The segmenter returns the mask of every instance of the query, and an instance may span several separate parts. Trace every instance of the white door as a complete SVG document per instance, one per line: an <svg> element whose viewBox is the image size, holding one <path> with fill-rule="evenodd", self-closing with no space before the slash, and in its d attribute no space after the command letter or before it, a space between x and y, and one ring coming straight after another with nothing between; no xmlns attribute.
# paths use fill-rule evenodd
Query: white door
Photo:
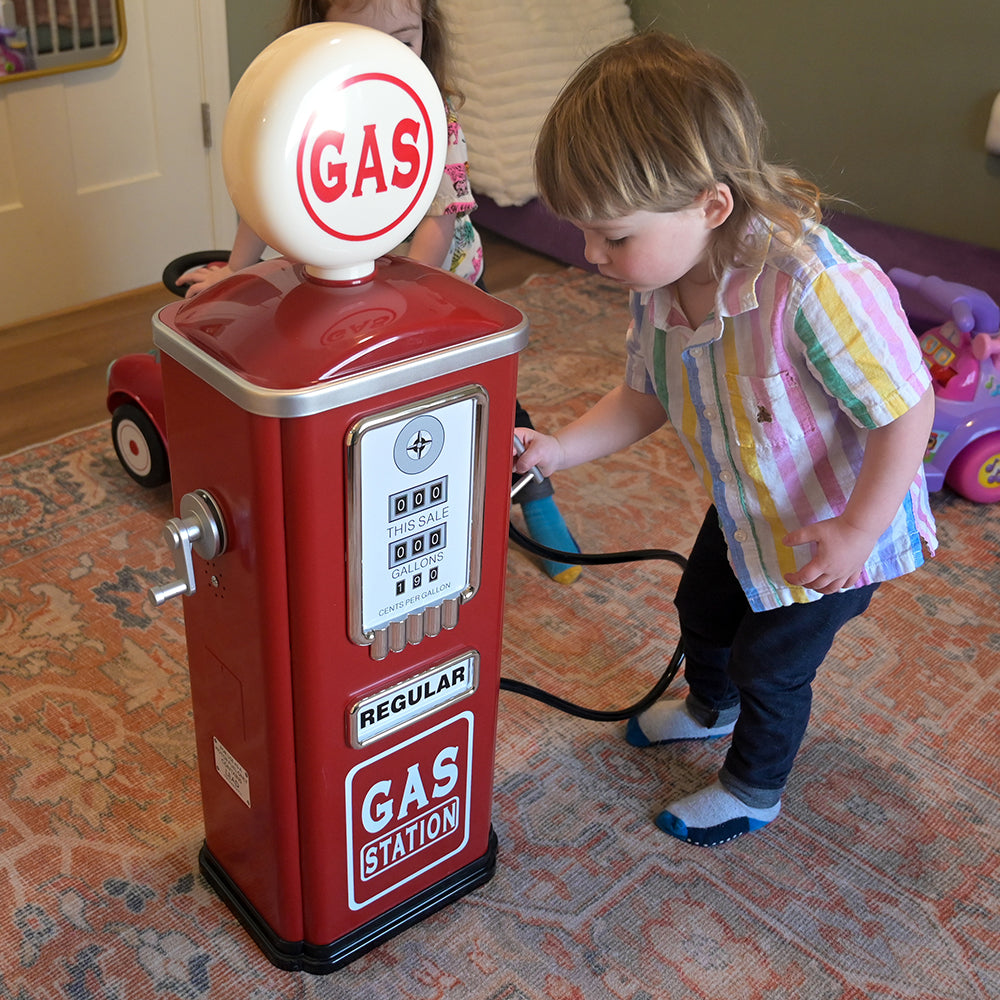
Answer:
<svg viewBox="0 0 1000 1000"><path fill-rule="evenodd" d="M219 145L229 91L224 0L125 0L127 44L121 59L107 66L0 84L0 327L157 282L165 264L183 252L231 246L236 221L222 179ZM211 149L203 143L202 104L209 104L214 135Z"/></svg>

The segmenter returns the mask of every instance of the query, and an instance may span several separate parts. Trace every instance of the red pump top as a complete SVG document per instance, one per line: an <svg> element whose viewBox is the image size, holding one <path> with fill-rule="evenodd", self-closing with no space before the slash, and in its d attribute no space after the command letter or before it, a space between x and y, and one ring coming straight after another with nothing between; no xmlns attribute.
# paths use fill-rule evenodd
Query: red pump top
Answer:
<svg viewBox="0 0 1000 1000"><path fill-rule="evenodd" d="M155 344L251 411L293 416L303 414L302 405L280 406L261 401L274 395L300 395L378 372L393 383L408 384L418 380L416 371L405 373L419 359L423 364L419 377L434 373L426 368L430 358L450 369L519 351L527 341L527 322L519 310L440 270L397 257L379 258L372 280L350 286L335 286L308 278L302 266L281 258L258 264L220 282L191 299L173 303L160 310L154 322Z"/></svg>

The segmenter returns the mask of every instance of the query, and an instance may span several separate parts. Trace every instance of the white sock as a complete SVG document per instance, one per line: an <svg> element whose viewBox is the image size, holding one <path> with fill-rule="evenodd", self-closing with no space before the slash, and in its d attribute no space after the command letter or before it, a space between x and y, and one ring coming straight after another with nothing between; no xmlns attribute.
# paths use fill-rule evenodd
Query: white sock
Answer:
<svg viewBox="0 0 1000 1000"><path fill-rule="evenodd" d="M716 727L705 727L690 715L683 700L659 701L641 714L629 719L625 737L632 746L643 747L680 740L714 738L730 734L735 726L735 721Z"/></svg>
<svg viewBox="0 0 1000 1000"><path fill-rule="evenodd" d="M765 826L780 813L780 800L773 806L766 808L752 808L732 794L717 781L711 785L668 806L656 819L656 825L665 832L679 839L701 846L715 846Z"/></svg>

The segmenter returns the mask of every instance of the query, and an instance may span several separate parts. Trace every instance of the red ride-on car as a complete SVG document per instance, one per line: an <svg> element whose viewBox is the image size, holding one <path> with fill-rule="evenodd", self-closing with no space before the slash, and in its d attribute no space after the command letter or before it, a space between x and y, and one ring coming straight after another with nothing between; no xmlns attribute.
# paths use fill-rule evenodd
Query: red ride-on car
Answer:
<svg viewBox="0 0 1000 1000"><path fill-rule="evenodd" d="M125 471L141 486L153 488L169 481L169 453L166 433L162 377L157 352L124 355L112 362L108 369L106 405L112 416L112 442L117 456ZM192 253L175 259L163 271L163 282L167 289L181 297L185 296L185 287L177 285L177 279L190 270L203 266L222 265L228 261L229 252L216 250Z"/></svg>
<svg viewBox="0 0 1000 1000"><path fill-rule="evenodd" d="M127 473L142 486L152 488L169 482L169 464L165 423L162 377L158 358L154 353L127 355L117 359L109 366L107 406L112 415L112 442L119 461Z"/></svg>

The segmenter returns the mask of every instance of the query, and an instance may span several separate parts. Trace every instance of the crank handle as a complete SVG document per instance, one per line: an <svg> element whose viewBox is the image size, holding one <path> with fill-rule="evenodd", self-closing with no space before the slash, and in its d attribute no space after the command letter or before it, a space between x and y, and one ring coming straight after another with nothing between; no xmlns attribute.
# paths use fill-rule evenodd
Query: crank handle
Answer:
<svg viewBox="0 0 1000 1000"><path fill-rule="evenodd" d="M204 490L196 490L182 496L180 503L180 517L170 519L164 526L163 536L173 555L176 578L162 585L152 587L148 593L153 604L159 607L169 599L180 596L190 596L197 589L192 554L192 550L206 560L213 559L225 550L226 542L224 522L218 505L212 496Z"/></svg>
<svg viewBox="0 0 1000 1000"><path fill-rule="evenodd" d="M536 482L543 483L545 478L536 464L516 482L512 488L510 495L511 499L527 485L533 478ZM519 456L524 453L525 448L519 437L515 435L513 439L515 450Z"/></svg>

